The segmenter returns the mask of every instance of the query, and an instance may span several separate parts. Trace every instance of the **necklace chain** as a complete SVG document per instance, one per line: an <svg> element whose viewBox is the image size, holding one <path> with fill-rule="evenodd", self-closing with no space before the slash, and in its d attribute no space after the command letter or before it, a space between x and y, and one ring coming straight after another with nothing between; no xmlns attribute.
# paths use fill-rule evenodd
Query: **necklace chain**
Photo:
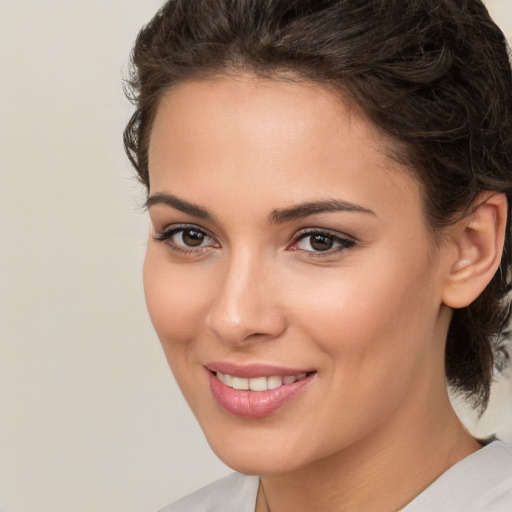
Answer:
<svg viewBox="0 0 512 512"><path fill-rule="evenodd" d="M264 488L263 483L260 478L260 485L262 493L265 503L266 508L266 512L271 512L268 502L265 492Z"/></svg>

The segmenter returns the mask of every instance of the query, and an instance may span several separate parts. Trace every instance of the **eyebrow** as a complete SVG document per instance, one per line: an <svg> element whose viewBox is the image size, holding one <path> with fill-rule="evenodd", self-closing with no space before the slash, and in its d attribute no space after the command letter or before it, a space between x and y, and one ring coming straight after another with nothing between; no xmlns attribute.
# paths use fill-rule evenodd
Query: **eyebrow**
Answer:
<svg viewBox="0 0 512 512"><path fill-rule="evenodd" d="M376 216L376 214L371 210L362 206L345 201L332 199L331 200L310 202L301 204L287 208L274 210L270 216L270 222L278 224L303 218L315 214L330 212L339 212L337 211L364 213Z"/></svg>
<svg viewBox="0 0 512 512"><path fill-rule="evenodd" d="M328 200L309 202L296 205L286 208L273 210L269 217L271 223L279 224L303 218L314 214L343 211L369 214L375 216L373 211L365 207L341 200L330 199ZM177 197L171 194L163 193L156 193L148 198L145 203L145 207L149 208L154 205L159 204L164 204L187 214L203 219L214 221L215 217L209 210L205 208Z"/></svg>
<svg viewBox="0 0 512 512"><path fill-rule="evenodd" d="M214 220L214 215L207 209L167 193L156 193L148 198L145 203L145 207L149 208L154 205L159 204L164 204L192 216L212 221Z"/></svg>

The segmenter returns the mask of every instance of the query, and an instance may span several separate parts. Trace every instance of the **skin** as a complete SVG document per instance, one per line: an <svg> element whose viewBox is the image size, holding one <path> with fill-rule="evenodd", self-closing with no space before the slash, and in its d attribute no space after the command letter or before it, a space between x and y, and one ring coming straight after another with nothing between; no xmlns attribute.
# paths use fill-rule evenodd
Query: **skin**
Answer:
<svg viewBox="0 0 512 512"><path fill-rule="evenodd" d="M260 474L271 511L383 511L400 509L448 468L480 447L463 428L448 402L444 369L444 346L451 315L448 298L469 302L467 262L484 254L467 234L469 223L456 227L440 246L433 243L423 215L420 186L410 172L385 156L383 139L371 124L320 85L263 79L244 75L180 84L164 95L155 118L149 149L150 197L168 193L211 212L210 220L193 211L186 212L157 200L149 208L152 226L144 268L144 284L149 313L177 382L216 454L231 467L246 474ZM242 418L224 411L212 396L204 367L210 361L227 361L238 364L259 363L315 370L317 374L302 394L277 412L261 418ZM272 212L319 200L345 201L369 211L324 211L276 223L270 217ZM310 238L297 239L305 228L323 229L348 240L329 252L313 251ZM180 233L164 241L155 239L165 231L185 223L207 234L200 247L188 247ZM256 510L267 510L261 491ZM483 220L497 219L493 209Z"/></svg>

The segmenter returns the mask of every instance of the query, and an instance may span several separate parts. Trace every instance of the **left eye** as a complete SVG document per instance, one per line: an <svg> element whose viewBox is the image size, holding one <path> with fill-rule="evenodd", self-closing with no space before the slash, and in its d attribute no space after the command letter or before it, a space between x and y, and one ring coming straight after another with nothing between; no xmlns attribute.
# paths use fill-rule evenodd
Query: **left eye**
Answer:
<svg viewBox="0 0 512 512"><path fill-rule="evenodd" d="M340 249L352 247L355 243L353 240L335 235L331 233L317 232L303 233L295 244L295 248L301 250L312 252L326 252L334 250L335 251Z"/></svg>

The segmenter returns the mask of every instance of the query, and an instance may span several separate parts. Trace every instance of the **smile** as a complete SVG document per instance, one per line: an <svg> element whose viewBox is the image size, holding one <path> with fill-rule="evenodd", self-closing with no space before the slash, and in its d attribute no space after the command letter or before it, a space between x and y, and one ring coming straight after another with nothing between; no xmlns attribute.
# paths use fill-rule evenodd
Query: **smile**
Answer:
<svg viewBox="0 0 512 512"><path fill-rule="evenodd" d="M273 366L260 365L238 366L225 363L211 363L206 368L211 392L214 399L223 410L235 416L247 418L257 418L269 415L296 401L317 377L317 371L293 370L289 368L281 368Z"/></svg>
<svg viewBox="0 0 512 512"><path fill-rule="evenodd" d="M258 392L276 389L284 385L292 384L303 379L308 375L304 372L297 375L277 376L273 376L267 377L263 376L254 378L245 378L233 376L226 373L216 372L216 377L225 385L236 390L248 390Z"/></svg>

